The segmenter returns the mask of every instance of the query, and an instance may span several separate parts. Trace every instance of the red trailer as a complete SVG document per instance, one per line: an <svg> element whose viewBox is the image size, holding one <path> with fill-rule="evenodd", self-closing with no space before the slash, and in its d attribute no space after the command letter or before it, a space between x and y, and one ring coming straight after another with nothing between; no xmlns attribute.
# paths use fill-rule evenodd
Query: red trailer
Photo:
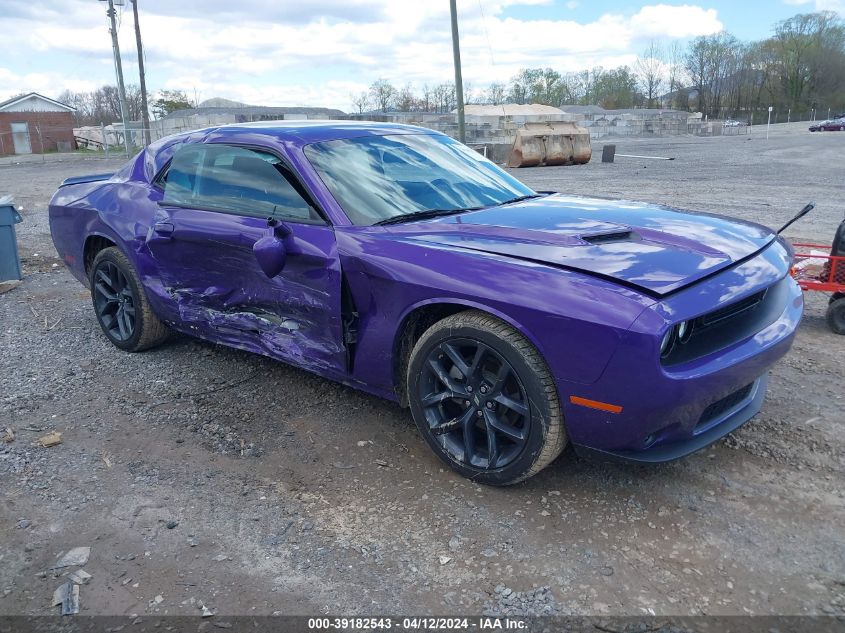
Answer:
<svg viewBox="0 0 845 633"><path fill-rule="evenodd" d="M827 324L836 334L845 334L845 249L841 242L845 242L845 231L842 224L833 245L805 243L794 243L795 255L791 273L802 289L806 291L819 291L832 293L826 315Z"/></svg>

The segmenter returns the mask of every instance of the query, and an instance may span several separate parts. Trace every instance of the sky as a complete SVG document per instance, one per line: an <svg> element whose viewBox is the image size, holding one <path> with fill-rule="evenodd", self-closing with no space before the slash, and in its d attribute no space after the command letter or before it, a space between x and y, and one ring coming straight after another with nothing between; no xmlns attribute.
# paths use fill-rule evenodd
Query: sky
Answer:
<svg viewBox="0 0 845 633"><path fill-rule="evenodd" d="M346 111L353 110L351 95L366 90L373 81L383 77L397 86L435 84L454 80L448 0L138 0L149 90L179 89L198 100L221 97L257 105L334 107ZM660 0L649 2L630 0L458 0L463 77L470 89L479 91L494 81L506 82L522 67L551 67L561 72L632 64L652 39L663 46L726 30L746 41L770 36L774 24L799 12L833 10L845 17L845 0ZM105 4L102 0L1 0L0 9L3 43L0 53L0 100L32 90L55 99L63 90L88 91L116 82ZM130 0L119 9L119 39L126 83L138 83L137 53Z"/></svg>

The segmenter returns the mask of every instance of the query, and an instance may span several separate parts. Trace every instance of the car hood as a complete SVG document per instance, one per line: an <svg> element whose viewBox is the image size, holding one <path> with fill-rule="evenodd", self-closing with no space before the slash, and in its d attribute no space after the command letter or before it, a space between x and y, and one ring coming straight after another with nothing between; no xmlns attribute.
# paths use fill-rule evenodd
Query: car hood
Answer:
<svg viewBox="0 0 845 633"><path fill-rule="evenodd" d="M427 221L393 226L389 230L394 237L511 257L576 270L613 280L659 297L680 289L751 256L772 242L776 236L771 230L760 225L713 215L678 210L662 206L635 202L576 197L554 194L540 198Z"/></svg>

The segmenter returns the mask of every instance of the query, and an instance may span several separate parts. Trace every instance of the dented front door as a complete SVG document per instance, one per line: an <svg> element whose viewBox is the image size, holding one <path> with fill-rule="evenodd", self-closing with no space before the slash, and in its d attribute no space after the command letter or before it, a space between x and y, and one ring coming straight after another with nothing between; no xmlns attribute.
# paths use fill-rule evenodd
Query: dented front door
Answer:
<svg viewBox="0 0 845 633"><path fill-rule="evenodd" d="M271 279L260 267L253 251L254 244L268 233L268 219L193 208L162 206L157 213L146 243L158 267L163 284L177 305L183 329L237 347L269 355L316 371L343 372L345 365L341 320L341 273L334 232L330 226L284 222L289 231L284 239L287 254L284 269Z"/></svg>

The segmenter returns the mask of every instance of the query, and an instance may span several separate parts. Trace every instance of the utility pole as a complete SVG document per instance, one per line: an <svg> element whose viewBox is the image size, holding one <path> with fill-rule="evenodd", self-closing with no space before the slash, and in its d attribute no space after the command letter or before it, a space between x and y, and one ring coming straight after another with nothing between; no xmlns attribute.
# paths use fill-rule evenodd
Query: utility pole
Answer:
<svg viewBox="0 0 845 633"><path fill-rule="evenodd" d="M464 98L463 93L460 52L459 37L457 18L456 0L450 0L451 18L451 25L453 45L454 66L456 94L458 117L459 139L464 144L466 140Z"/></svg>
<svg viewBox="0 0 845 633"><path fill-rule="evenodd" d="M144 142L148 146L151 142L151 135L146 86L145 79L145 73L143 49L138 14L138 0L132 0L138 61L140 80L140 85L142 108L142 119Z"/></svg>
<svg viewBox="0 0 845 633"><path fill-rule="evenodd" d="M114 57L118 87L118 92L124 135L124 144L127 158L129 156L129 135L127 127L128 120L128 116L126 104L126 98L121 59L116 26L114 0L107 0L108 4L107 15L110 20L110 31L112 40Z"/></svg>

